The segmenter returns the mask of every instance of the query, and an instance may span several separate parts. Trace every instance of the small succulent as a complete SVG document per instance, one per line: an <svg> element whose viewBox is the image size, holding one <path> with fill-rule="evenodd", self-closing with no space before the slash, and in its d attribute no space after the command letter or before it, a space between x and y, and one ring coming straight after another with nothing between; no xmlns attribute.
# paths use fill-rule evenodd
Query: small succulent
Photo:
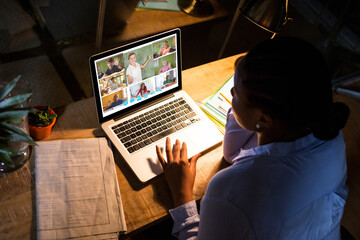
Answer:
<svg viewBox="0 0 360 240"><path fill-rule="evenodd" d="M0 161L7 165L11 167L16 167L11 159L12 156L19 155L20 153L12 149L10 142L27 142L30 144L35 144L32 138L25 132L21 130L12 124L21 123L31 110L31 108L20 108L19 105L28 99L31 95L31 93L28 93L15 96L11 96L11 92L22 75L19 75L8 84L2 89L0 89Z"/></svg>
<svg viewBox="0 0 360 240"><path fill-rule="evenodd" d="M29 115L29 123L33 126L40 127L44 127L49 125L52 123L53 119L57 117L57 114L53 113L50 113L50 108L49 106L45 106L42 110L38 110L34 112L30 112Z"/></svg>

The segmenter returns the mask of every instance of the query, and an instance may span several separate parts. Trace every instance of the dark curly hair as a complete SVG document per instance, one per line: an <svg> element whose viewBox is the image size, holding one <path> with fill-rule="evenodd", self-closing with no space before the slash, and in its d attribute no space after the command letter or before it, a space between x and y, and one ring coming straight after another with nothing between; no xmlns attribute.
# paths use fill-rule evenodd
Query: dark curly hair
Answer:
<svg viewBox="0 0 360 240"><path fill-rule="evenodd" d="M261 109L268 114L281 120L285 123L297 127L304 127L310 130L318 139L325 140L329 140L337 136L340 130L345 126L349 113L349 108L343 103L333 103L332 93L331 76L326 63L320 52L314 46L302 39L286 37L282 37L262 42L249 51L249 52L236 67L235 79L242 77L242 84L246 90L248 100L251 106Z"/></svg>

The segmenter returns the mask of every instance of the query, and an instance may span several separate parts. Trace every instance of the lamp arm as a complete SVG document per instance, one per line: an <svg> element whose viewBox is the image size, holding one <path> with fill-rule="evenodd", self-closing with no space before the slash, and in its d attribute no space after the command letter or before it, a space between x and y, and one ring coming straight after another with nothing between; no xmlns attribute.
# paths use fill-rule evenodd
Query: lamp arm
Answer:
<svg viewBox="0 0 360 240"><path fill-rule="evenodd" d="M333 89L334 92L338 94L346 95L352 97L353 97L360 100L360 92L339 87L337 87Z"/></svg>
<svg viewBox="0 0 360 240"><path fill-rule="evenodd" d="M240 13L240 9L243 3L242 1L239 1L239 3L236 10L234 15L230 26L227 34L223 44L221 48L219 53L218 58L219 59L221 58L226 47L233 30L233 29L238 18Z"/></svg>

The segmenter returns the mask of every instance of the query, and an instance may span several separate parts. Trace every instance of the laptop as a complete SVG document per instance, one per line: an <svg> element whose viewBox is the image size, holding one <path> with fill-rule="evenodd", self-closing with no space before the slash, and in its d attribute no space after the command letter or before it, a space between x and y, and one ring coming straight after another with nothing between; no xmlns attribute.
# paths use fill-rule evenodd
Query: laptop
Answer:
<svg viewBox="0 0 360 240"><path fill-rule="evenodd" d="M189 158L198 153L206 150L219 143L223 140L223 136L215 126L206 116L186 92L182 90L181 61L181 48L180 29L175 29L141 39L123 46L91 56L89 60L94 95L99 123L108 137L141 182L146 182L163 172L162 167L156 155L155 146L165 148L166 137L170 137L173 144L177 139L187 143L188 154Z"/></svg>

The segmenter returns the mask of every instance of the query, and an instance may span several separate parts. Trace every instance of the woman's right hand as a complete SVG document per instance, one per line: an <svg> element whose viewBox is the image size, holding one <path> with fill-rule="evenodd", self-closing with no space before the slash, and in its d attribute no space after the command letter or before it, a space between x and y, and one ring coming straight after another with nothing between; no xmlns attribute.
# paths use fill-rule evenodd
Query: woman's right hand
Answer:
<svg viewBox="0 0 360 240"><path fill-rule="evenodd" d="M166 162L164 158L159 147L156 145L156 151L160 162L163 168L164 172L165 178L172 194L173 199L174 207L177 207L193 200L192 192L195 179L196 171L196 163L201 154L198 154L192 157L190 161L188 160L187 153L187 146L185 142L180 147L180 141L177 139L171 150L171 145L170 138L166 138L166 148L165 150L167 158Z"/></svg>

